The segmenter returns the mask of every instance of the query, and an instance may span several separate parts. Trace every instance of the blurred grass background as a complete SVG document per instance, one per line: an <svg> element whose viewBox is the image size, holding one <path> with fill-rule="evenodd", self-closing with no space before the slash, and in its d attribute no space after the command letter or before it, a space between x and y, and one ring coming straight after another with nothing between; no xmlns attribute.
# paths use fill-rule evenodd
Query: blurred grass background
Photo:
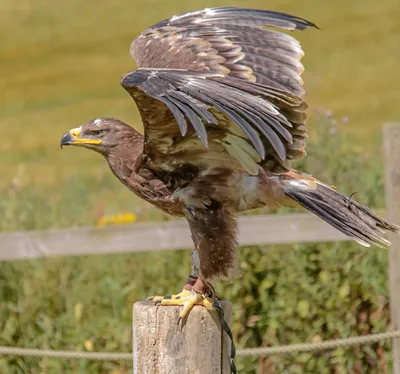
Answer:
<svg viewBox="0 0 400 374"><path fill-rule="evenodd" d="M311 109L309 158L297 165L346 192L362 191L356 199L375 207L383 207L383 193L381 154L381 124L399 119L400 81L398 70L400 23L398 0L306 1L283 0L259 1L117 1L2 0L0 6L0 132L0 231L94 225L102 215L128 211L136 212L138 220L167 219L163 215L139 200L116 180L98 155L81 149L59 150L59 138L67 130L95 117L114 116L141 128L135 105L119 85L120 75L136 67L128 52L131 40L145 28L162 19L184 12L217 5L256 7L289 12L314 22L322 29L294 33L305 49L305 85ZM388 326L386 268L386 251L345 244L242 249L240 262L241 276L230 284L218 285L221 294L235 302L235 335L240 346L294 343L384 330ZM130 309L133 302L150 294L161 294L178 290L187 274L189 260L187 252L52 259L0 264L0 344L61 349L130 351ZM238 362L241 373L363 373L390 372L390 357L380 344L334 351L313 356L275 357L267 360L245 359ZM0 373L128 373L131 363L65 361L9 358L0 358ZM336 116L318 116L317 107L329 108Z"/></svg>
<svg viewBox="0 0 400 374"><path fill-rule="evenodd" d="M379 150L380 127L383 122L398 118L397 106L400 99L400 76L398 72L398 43L400 10L397 0L339 0L331 2L317 0L301 1L286 0L258 1L192 1L182 0L166 1L154 0L144 1L122 0L110 1L8 0L1 0L0 59L2 99L0 105L0 129L3 135L0 147L0 184L8 184L13 177L18 166L25 165L25 182L56 185L83 169L86 175L96 176L106 166L95 154L78 150L59 152L59 138L65 131L90 119L102 116L114 116L141 128L135 105L119 85L121 75L136 67L128 52L131 40L147 27L160 20L179 13L209 6L228 5L259 7L289 12L315 22L321 29L294 33L303 45L306 54L304 61L306 67L305 78L308 101L314 105L327 106L339 116L348 116L354 124L346 129L356 142L374 151Z"/></svg>

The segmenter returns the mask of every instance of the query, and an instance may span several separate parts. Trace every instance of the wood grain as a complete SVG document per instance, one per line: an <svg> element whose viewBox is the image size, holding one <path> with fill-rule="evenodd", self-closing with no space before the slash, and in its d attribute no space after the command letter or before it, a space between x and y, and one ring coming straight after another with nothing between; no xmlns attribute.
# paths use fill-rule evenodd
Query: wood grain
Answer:
<svg viewBox="0 0 400 374"><path fill-rule="evenodd" d="M151 301L135 303L133 309L133 374L230 374L229 366L230 340L222 330L219 316L215 311L209 312L206 308L198 306L194 307L183 324L178 324L179 313L182 308L171 306L155 306ZM223 301L221 303L228 324L230 324L232 311L231 302Z"/></svg>
<svg viewBox="0 0 400 374"><path fill-rule="evenodd" d="M388 125L384 127L384 142L385 164L385 179L386 201L389 221L400 223L400 126L398 125ZM391 323L393 330L400 330L400 236L397 234L390 234L389 239L392 244L389 250L389 283L390 301ZM400 339L393 339L392 347L393 361L393 374L400 374Z"/></svg>

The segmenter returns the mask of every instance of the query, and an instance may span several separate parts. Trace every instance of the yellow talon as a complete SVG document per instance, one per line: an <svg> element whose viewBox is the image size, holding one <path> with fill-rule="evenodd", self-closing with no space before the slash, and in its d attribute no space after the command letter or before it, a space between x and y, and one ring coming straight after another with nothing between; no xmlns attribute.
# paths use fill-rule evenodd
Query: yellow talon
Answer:
<svg viewBox="0 0 400 374"><path fill-rule="evenodd" d="M191 309L196 305L201 305L205 307L209 310L213 310L212 301L204 295L196 292L184 289L183 291L178 294L169 296L156 296L152 298L152 301L164 306L184 306L180 314L180 318L182 319L186 318Z"/></svg>

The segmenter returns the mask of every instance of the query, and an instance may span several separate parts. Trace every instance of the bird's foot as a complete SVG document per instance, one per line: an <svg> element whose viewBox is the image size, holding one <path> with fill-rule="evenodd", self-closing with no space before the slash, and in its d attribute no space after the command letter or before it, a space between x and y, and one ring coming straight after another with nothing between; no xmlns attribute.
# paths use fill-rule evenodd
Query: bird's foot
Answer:
<svg viewBox="0 0 400 374"><path fill-rule="evenodd" d="M196 305L201 305L205 307L209 310L214 309L213 304L215 299L215 295L212 287L208 284L199 278L192 284L190 284L190 277L188 281L181 293L165 296L156 296L148 298L154 302L159 305L166 306L184 306L180 313L180 320L185 319L192 308Z"/></svg>

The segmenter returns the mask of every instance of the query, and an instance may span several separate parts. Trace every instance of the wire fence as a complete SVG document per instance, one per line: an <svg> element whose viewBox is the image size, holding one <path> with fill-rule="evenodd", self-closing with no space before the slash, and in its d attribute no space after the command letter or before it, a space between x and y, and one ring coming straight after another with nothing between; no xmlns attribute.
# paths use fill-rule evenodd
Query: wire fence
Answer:
<svg viewBox="0 0 400 374"><path fill-rule="evenodd" d="M253 356L260 357L281 354L290 354L304 352L314 352L333 349L341 347L345 347L364 344L371 344L393 339L400 338L400 331L391 331L382 333L359 336L346 338L313 343L294 344L272 347L265 347L238 349L236 353L236 357ZM132 353L90 352L65 351L53 350L36 349L12 347L0 346L0 356L8 355L9 356L52 358L61 359L79 359L92 360L113 361L132 360L133 356Z"/></svg>

